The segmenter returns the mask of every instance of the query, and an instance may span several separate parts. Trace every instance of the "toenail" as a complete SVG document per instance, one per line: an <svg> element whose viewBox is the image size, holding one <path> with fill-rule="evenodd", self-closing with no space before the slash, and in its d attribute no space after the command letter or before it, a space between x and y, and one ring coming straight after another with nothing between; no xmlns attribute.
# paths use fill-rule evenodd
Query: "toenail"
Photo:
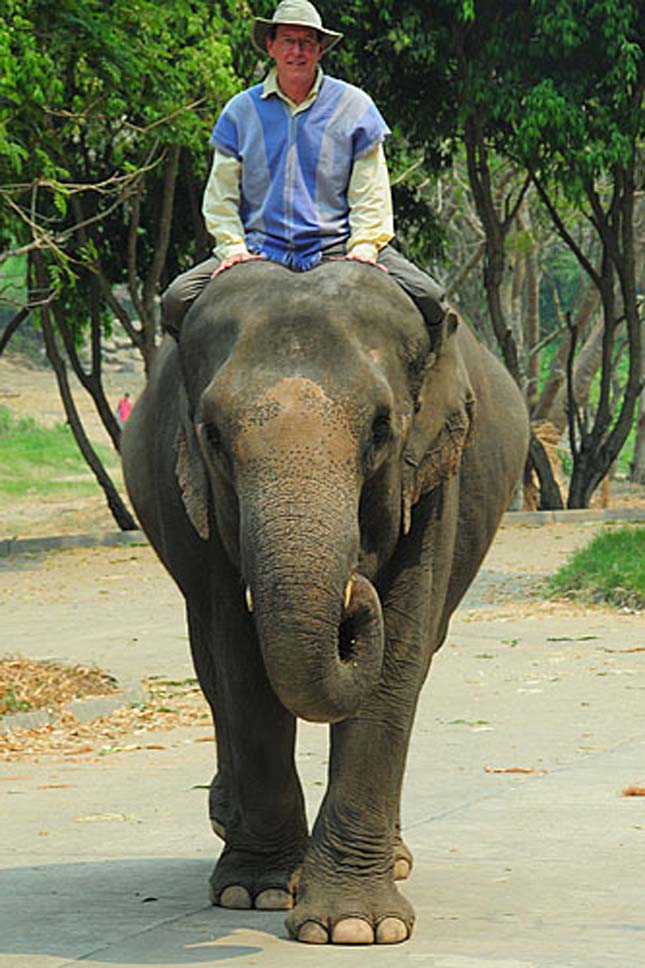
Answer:
<svg viewBox="0 0 645 968"><path fill-rule="evenodd" d="M393 917L386 917L377 925L376 934L376 941L380 944L394 944L403 942L410 936L407 927L404 922L397 918Z"/></svg>
<svg viewBox="0 0 645 968"><path fill-rule="evenodd" d="M324 944L328 943L328 934L324 927L316 922L308 921L303 924L298 933L298 941L311 944Z"/></svg>
<svg viewBox="0 0 645 968"><path fill-rule="evenodd" d="M225 888L221 893L219 899L219 906L231 909L239 909L246 910L252 907L251 897L248 891L242 886L235 885Z"/></svg>
<svg viewBox="0 0 645 968"><path fill-rule="evenodd" d="M258 894L255 900L255 908L259 910L287 910L293 908L293 898L291 894L284 890L280 889L266 889Z"/></svg>
<svg viewBox="0 0 645 968"><path fill-rule="evenodd" d="M374 933L370 924L365 919L353 917L341 920L334 927L332 933L332 942L336 944L374 944Z"/></svg>

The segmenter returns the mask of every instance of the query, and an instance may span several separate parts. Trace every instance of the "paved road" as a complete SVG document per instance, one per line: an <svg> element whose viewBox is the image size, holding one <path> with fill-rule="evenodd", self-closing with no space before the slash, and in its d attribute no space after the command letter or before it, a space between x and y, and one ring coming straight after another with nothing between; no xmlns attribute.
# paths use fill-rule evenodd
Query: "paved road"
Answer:
<svg viewBox="0 0 645 968"><path fill-rule="evenodd" d="M207 825L204 787L212 773L212 745L203 742L204 726L185 727L163 734L158 748L70 762L60 755L0 764L0 968L57 968L84 963L97 968L216 966L422 965L431 968L631 968L645 963L645 910L642 873L645 856L645 800L620 795L625 786L645 784L645 657L642 619L632 614L549 606L531 596L536 581L592 533L564 525L550 529L503 529L480 578L458 613L423 694L410 755L403 805L404 834L416 857L414 873L402 889L418 910L414 938L402 947L374 949L314 948L287 941L280 914L222 911L207 906L206 882L219 847ZM1 563L0 617L4 652L96 662L126 681L150 673L179 678L191 674L179 595L146 548L81 550L10 558ZM327 753L327 729L306 724L300 729L298 761L312 817L322 794Z"/></svg>

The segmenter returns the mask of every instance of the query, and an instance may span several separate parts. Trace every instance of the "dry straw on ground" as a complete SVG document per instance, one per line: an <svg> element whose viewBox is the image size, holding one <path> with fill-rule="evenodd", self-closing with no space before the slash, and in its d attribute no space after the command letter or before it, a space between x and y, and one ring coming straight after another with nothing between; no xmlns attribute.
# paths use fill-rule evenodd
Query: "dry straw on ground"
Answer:
<svg viewBox="0 0 645 968"><path fill-rule="evenodd" d="M90 755L103 755L143 748L164 748L159 744L145 743L145 734L157 730L168 730L178 726L195 725L211 726L210 712L195 679L175 682L152 677L144 682L146 697L142 702L124 707L88 723L79 722L64 706L74 699L105 695L118 689L118 685L105 671L78 666L67 667L59 663L45 663L24 659L0 659L0 697L8 695L10 689L16 698L25 697L31 704L30 709L47 708L53 715L53 722L30 729L13 729L0 734L0 759L9 761L26 758L38 759L44 756L56 754L71 758ZM201 739L205 741L212 739L212 730ZM12 698L10 711L15 711L16 703Z"/></svg>
<svg viewBox="0 0 645 968"><path fill-rule="evenodd" d="M118 685L115 679L101 670L80 665L68 666L52 661L37 661L19 657L0 658L0 716L19 711L49 710L58 709L75 699L108 695L118 690Z"/></svg>

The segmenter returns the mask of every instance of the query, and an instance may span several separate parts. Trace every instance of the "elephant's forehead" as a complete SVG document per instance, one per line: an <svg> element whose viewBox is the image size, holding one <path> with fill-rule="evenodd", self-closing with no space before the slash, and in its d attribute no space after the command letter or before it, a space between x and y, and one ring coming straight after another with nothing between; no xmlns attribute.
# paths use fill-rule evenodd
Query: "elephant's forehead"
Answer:
<svg viewBox="0 0 645 968"><path fill-rule="evenodd" d="M331 396L320 384L307 377L286 377L279 380L263 390L257 397L251 409L251 413L247 413L247 420L262 424L274 418L282 418L301 421L307 418L317 422L323 421L327 424L343 425L346 430L350 430L348 415L340 400Z"/></svg>
<svg viewBox="0 0 645 968"><path fill-rule="evenodd" d="M265 390L258 402L269 404L274 403L282 410L289 410L298 409L304 406L328 413L333 409L338 409L338 405L320 384L309 378L293 376L282 378Z"/></svg>
<svg viewBox="0 0 645 968"><path fill-rule="evenodd" d="M279 436L281 444L298 448L315 442L334 441L334 451L346 448L348 453L354 449L355 443L351 416L339 400L332 398L317 382L305 377L287 377L279 380L259 394L250 408L246 409L241 421L238 445L254 449Z"/></svg>

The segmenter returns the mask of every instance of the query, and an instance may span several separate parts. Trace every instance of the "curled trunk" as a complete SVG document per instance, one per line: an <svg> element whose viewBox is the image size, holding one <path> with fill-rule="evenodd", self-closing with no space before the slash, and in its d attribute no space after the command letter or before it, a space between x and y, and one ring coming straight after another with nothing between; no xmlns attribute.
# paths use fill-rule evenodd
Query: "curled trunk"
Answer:
<svg viewBox="0 0 645 968"><path fill-rule="evenodd" d="M245 578L248 584L247 603L253 611L267 674L279 699L294 715L311 721L337 722L351 715L380 678L383 656L384 630L380 601L374 586L364 577L355 573L358 548L358 528L355 502L343 501L338 491L322 495L319 487L307 487L293 500L273 499L267 488L262 489L261 499L246 506L243 516L242 543Z"/></svg>

